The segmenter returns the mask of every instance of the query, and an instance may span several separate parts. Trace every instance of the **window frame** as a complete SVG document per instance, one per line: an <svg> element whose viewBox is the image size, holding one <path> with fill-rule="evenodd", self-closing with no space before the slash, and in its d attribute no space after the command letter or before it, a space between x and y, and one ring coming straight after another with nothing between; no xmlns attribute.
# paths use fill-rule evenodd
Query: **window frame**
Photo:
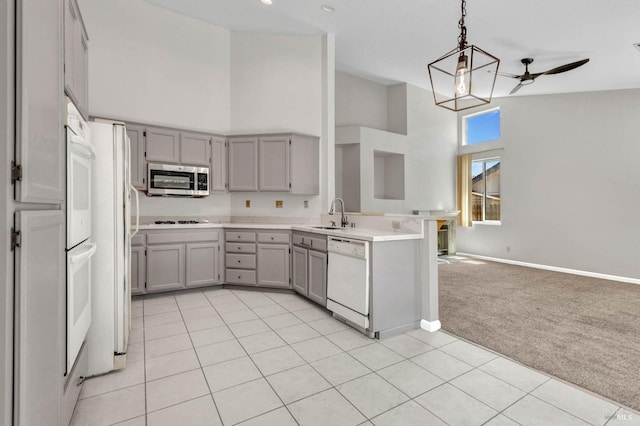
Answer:
<svg viewBox="0 0 640 426"><path fill-rule="evenodd" d="M459 155L472 154L504 148L502 127L503 115L503 110L498 106L469 114L460 115L459 126L459 132L458 151ZM500 138L498 139L485 142L481 142L470 145L466 144L467 130L466 120L471 117L489 113L494 111L500 111Z"/></svg>
<svg viewBox="0 0 640 426"><path fill-rule="evenodd" d="M499 152L484 152L472 156L470 166L473 167L473 163L478 162L483 162L483 172L485 175L484 190L482 200L482 220L475 220L471 219L471 224L496 225L502 225L502 209L500 209L500 219L496 220L486 220L486 204L487 192L486 187L487 183L486 178L486 169L487 171L486 163L496 161L500 162L500 166L502 171L502 157ZM502 206L502 177L500 173L500 203ZM469 189L471 195L473 194L472 190L473 184L471 181ZM473 180L473 174L471 171L470 175L470 179ZM472 202L468 208L472 209Z"/></svg>

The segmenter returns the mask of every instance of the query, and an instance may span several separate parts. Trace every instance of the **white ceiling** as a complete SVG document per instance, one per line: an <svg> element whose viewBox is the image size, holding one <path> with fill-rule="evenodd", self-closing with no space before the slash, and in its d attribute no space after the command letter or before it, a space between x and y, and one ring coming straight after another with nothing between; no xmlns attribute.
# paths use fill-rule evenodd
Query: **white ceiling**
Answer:
<svg viewBox="0 0 640 426"><path fill-rule="evenodd" d="M340 70L386 84L405 82L429 89L427 64L456 46L461 2L454 0L273 0L273 5L265 6L258 0L146 0L156 5L236 31L243 31L300 34L334 33L336 41L336 67ZM468 0L466 24L468 31L468 41L501 59L500 72L522 74L521 58L530 57L536 59L529 71L539 72L587 57L592 60L582 67L564 74L542 76L532 85L522 88L515 96L541 94L640 88L640 52L632 44L640 42L640 0ZM506 96L518 81L498 76L494 96ZM324 4L333 6L336 12L329 14L319 8Z"/></svg>

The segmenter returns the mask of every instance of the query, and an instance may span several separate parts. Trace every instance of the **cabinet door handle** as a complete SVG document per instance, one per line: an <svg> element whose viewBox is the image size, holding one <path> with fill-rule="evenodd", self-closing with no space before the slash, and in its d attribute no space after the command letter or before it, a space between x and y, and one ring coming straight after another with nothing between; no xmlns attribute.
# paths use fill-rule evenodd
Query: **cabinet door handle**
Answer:
<svg viewBox="0 0 640 426"><path fill-rule="evenodd" d="M274 239L273 235L271 238L270 236L271 240L275 240Z"/></svg>
<svg viewBox="0 0 640 426"><path fill-rule="evenodd" d="M238 251L241 251L241 247L238 247Z"/></svg>
<svg viewBox="0 0 640 426"><path fill-rule="evenodd" d="M239 263L241 263L241 260L236 261Z"/></svg>
<svg viewBox="0 0 640 426"><path fill-rule="evenodd" d="M241 276L236 277L239 279L241 279Z"/></svg>

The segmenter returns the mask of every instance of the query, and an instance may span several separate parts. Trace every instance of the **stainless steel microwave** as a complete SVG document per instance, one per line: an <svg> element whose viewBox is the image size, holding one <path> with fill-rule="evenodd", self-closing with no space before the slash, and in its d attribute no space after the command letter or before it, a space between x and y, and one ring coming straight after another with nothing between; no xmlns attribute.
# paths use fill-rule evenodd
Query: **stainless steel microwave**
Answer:
<svg viewBox="0 0 640 426"><path fill-rule="evenodd" d="M209 195L209 179L210 171L208 167L200 167L180 165L148 163L148 195L205 197Z"/></svg>

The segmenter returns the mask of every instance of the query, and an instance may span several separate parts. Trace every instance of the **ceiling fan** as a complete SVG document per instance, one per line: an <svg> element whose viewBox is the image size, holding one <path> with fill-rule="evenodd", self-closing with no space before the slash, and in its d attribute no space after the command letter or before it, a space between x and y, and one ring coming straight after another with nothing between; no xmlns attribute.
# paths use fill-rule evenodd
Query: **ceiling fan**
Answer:
<svg viewBox="0 0 640 426"><path fill-rule="evenodd" d="M522 58L521 63L525 66L525 70L524 74L520 75L498 72L497 74L501 76L519 79L520 81L511 91L509 94L514 94L522 87L526 85L531 84L539 77L543 75L548 75L557 74L569 71L579 67L589 62L589 58L556 67L544 72L538 73L529 73L528 66L535 60L532 58Z"/></svg>

